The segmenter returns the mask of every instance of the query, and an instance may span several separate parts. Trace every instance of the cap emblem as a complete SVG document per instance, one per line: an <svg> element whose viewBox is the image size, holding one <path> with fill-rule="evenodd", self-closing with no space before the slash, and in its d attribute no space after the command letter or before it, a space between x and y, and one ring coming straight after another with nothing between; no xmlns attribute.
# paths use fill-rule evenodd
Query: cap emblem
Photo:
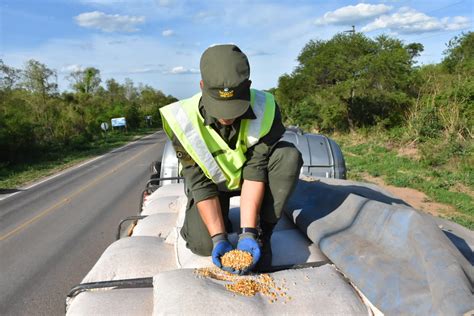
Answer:
<svg viewBox="0 0 474 316"><path fill-rule="evenodd" d="M229 88L224 88L223 90L219 90L219 96L222 98L230 98L234 96L234 90L229 90Z"/></svg>

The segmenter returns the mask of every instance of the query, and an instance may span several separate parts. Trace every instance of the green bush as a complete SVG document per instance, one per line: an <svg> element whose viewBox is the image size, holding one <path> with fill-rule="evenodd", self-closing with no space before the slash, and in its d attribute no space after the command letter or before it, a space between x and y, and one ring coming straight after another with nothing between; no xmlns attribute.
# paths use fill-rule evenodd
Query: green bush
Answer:
<svg viewBox="0 0 474 316"><path fill-rule="evenodd" d="M82 150L88 146L98 137L102 137L100 126L102 122L110 122L111 118L120 117L127 117L129 132L143 126L145 115L150 115L153 109L155 122L159 124L158 111L160 107L178 100L171 96L166 96L160 91L148 86L137 86L128 78L123 85L112 79L106 80L105 87L101 86L100 71L94 68L88 68L82 71L73 72L69 77L74 92L58 93L55 77L56 72L40 62L33 60L28 61L23 69L15 69L6 65L0 59L0 162L11 164L20 163L26 159L38 159L46 156L50 150L59 146L72 150L77 149Z"/></svg>
<svg viewBox="0 0 474 316"><path fill-rule="evenodd" d="M318 130L329 131L382 124L389 128L403 123L405 114L412 102L416 92L412 87L417 78L413 60L423 48L421 44L413 43L405 46L400 40L383 35L372 40L361 33L351 35L337 34L329 40L311 40L303 49L298 57L299 64L292 74L280 76L276 93L277 100L281 106L284 119L289 123L309 126L313 119L313 127Z"/></svg>
<svg viewBox="0 0 474 316"><path fill-rule="evenodd" d="M462 141L455 138L447 139L443 139L431 138L420 144L419 146L421 154L421 160L425 165L433 167L447 164L450 159L454 157L463 158L469 154L469 146L468 142Z"/></svg>

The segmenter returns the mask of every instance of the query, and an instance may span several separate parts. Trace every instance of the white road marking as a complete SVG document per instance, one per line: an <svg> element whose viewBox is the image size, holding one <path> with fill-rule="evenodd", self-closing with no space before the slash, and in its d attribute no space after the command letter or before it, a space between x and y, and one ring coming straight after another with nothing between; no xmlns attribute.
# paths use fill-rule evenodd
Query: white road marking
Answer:
<svg viewBox="0 0 474 316"><path fill-rule="evenodd" d="M74 170L91 163L105 156L106 155L100 155L100 156L93 158L82 163L78 165L73 166L58 173L42 180L31 185L26 187L22 188L22 190L27 190L37 186L43 183L53 179L66 173Z"/></svg>
<svg viewBox="0 0 474 316"><path fill-rule="evenodd" d="M56 210L60 207L66 204L71 202L73 198L77 196L83 192L91 188L100 181L118 170L133 160L147 152L157 144L153 144L147 148L142 150L127 160L122 162L114 168L100 175L91 181L92 182L87 183L72 193L70 194L54 205L45 210L41 211L40 213L26 221L21 224L14 229L2 236L0 236L0 242L19 232L30 225L46 215Z"/></svg>
<svg viewBox="0 0 474 316"><path fill-rule="evenodd" d="M138 139L132 142L128 143L105 154L95 157L84 162L66 169L58 173L39 181L28 186L27 187L19 188L19 191L0 197L0 201L2 201L20 193L24 192L41 184L60 176L89 164L102 158L108 155L116 152L122 149L132 145L137 142L144 139L149 138L157 134L163 133L163 131L159 131L152 134Z"/></svg>

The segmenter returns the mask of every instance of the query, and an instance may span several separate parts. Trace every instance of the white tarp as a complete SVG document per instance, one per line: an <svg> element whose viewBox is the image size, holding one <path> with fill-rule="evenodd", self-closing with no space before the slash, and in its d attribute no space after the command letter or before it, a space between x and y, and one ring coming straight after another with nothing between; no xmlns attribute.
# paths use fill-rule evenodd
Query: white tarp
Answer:
<svg viewBox="0 0 474 316"><path fill-rule="evenodd" d="M83 280L82 283L102 281L118 280L135 278L150 277L162 271L173 269L176 267L173 246L166 244L162 238L154 237L141 237L131 237L123 238L111 244L105 251Z"/></svg>
<svg viewBox="0 0 474 316"><path fill-rule="evenodd" d="M102 291L81 292L74 300L68 308L66 315L71 316L99 315L104 316L108 315L113 316L141 316L152 315L153 307L153 288L141 288L137 289L125 289Z"/></svg>
<svg viewBox="0 0 474 316"><path fill-rule="evenodd" d="M150 215L143 219L139 220L133 230L132 236L151 236L156 237L167 238L167 237L174 227L177 217L177 213L158 213L156 214Z"/></svg>
<svg viewBox="0 0 474 316"><path fill-rule="evenodd" d="M142 209L141 215L148 215L160 213L177 213L186 203L186 198L178 196L163 196L149 200L149 202L144 205Z"/></svg>
<svg viewBox="0 0 474 316"><path fill-rule="evenodd" d="M173 184L169 184L161 186L153 192L150 196L150 197L171 196L185 196L184 185L183 183L175 183Z"/></svg>
<svg viewBox="0 0 474 316"><path fill-rule="evenodd" d="M272 250L273 254L272 261L273 266L293 265L311 262L329 262L328 258L320 251L318 247L305 237L301 233L298 229L291 229L289 230L279 230L274 232L272 236ZM186 247L186 243L183 238L179 236L175 250L177 253L177 264L179 268L197 268L213 266L211 257L204 257L194 254ZM229 239L235 247L237 243L238 235L234 233L229 235Z"/></svg>
<svg viewBox="0 0 474 316"><path fill-rule="evenodd" d="M161 273L154 277L154 304L153 315L291 315L370 315L369 310L359 297L355 291L335 268L330 265L325 265L317 268L309 268L297 270L287 270L271 274L277 285L286 284L286 295L271 303L268 298L259 293L252 297L242 296L228 291L224 286L226 282L208 278L201 278L196 276L193 269L183 269L165 272Z"/></svg>

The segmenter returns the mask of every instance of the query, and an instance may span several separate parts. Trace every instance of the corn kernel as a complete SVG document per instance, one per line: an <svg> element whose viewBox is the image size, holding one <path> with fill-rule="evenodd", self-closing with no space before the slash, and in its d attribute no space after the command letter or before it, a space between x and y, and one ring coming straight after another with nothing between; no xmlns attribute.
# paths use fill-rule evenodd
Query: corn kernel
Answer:
<svg viewBox="0 0 474 316"><path fill-rule="evenodd" d="M221 258L221 262L223 266L230 267L236 270L242 270L248 268L251 264L253 259L251 254L247 252L239 250L233 250L224 254Z"/></svg>
<svg viewBox="0 0 474 316"><path fill-rule="evenodd" d="M249 297L254 296L259 293L268 298L269 302L273 303L277 301L279 297L285 297L286 293L282 290L282 286L277 286L273 278L267 274L262 274L243 276L235 275L222 270L216 267L210 268L195 269L195 274L199 277L211 278L217 280L229 282L223 286L229 291L235 294Z"/></svg>

